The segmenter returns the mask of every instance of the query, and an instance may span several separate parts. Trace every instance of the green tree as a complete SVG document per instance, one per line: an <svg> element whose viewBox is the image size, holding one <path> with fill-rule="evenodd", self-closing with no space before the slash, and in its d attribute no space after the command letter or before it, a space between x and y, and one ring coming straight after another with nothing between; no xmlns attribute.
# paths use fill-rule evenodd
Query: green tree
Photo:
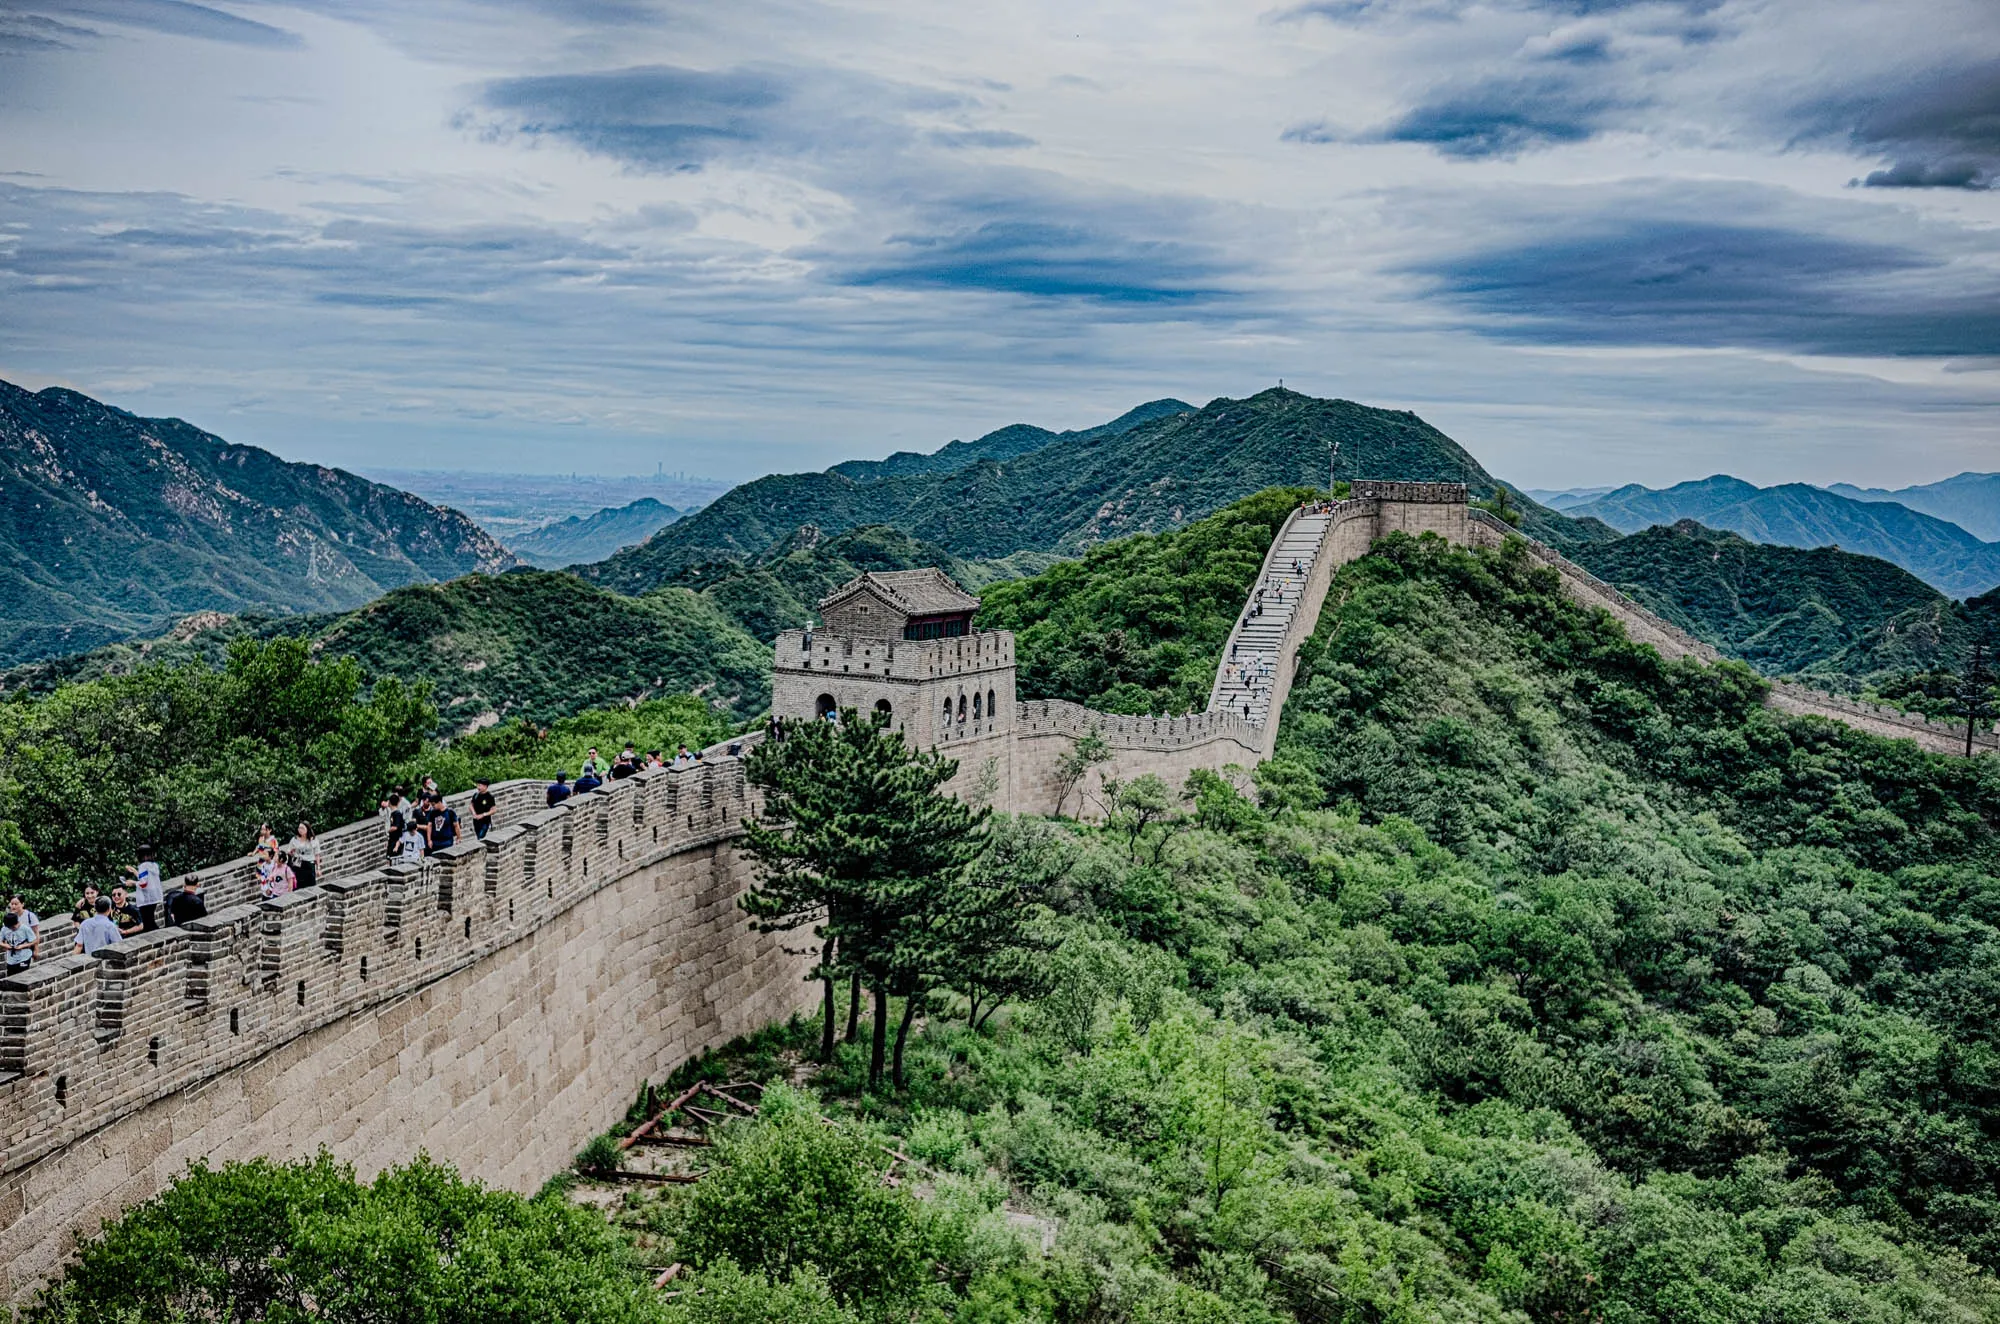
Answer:
<svg viewBox="0 0 2000 1324"><path fill-rule="evenodd" d="M390 1320L440 1324L552 1324L556 1321L627 1324L660 1319L660 1311L620 1241L599 1215L555 1196L531 1200L482 1188L421 1156L364 1184L323 1151L314 1159L279 1164L263 1159L211 1168L199 1162L160 1195L128 1211L80 1249L75 1260L27 1313L32 1324L125 1324L132 1320L226 1320L249 1324L373 1324Z"/></svg>
<svg viewBox="0 0 2000 1324"><path fill-rule="evenodd" d="M153 845L169 873L205 867L245 852L261 822L277 826L303 819L325 828L369 813L397 765L420 750L436 720L425 691L384 679L365 692L359 667L350 660L318 661L301 639L279 639L263 644L243 640L231 646L225 667L143 667L129 674L65 686L39 699L0 705L0 861L44 911L66 908L84 882L111 882L142 846Z"/></svg>
<svg viewBox="0 0 2000 1324"><path fill-rule="evenodd" d="M984 847L982 826L990 811L970 808L939 789L956 774L957 764L933 751L915 752L881 715L866 717L846 709L835 722L788 720L748 758L745 776L766 793L763 811L746 825L744 848L756 862L757 882L741 901L760 929L783 932L811 926L822 941L813 976L824 981L822 1052L832 1054L833 980L843 972L861 977L875 993L869 1083L878 1084L886 1062L888 998L893 992L909 999L896 1040L896 1086L901 1087L903 1051L917 999L938 969L933 934L948 890Z"/></svg>
<svg viewBox="0 0 2000 1324"><path fill-rule="evenodd" d="M765 1092L759 1118L722 1129L709 1168L680 1212L674 1252L695 1268L711 1271L725 1262L809 1296L798 1275L822 1277L839 1304L879 1317L914 1306L933 1277L925 1211L902 1189L885 1186L886 1154L850 1128L826 1124L809 1096L776 1085Z"/></svg>
<svg viewBox="0 0 2000 1324"><path fill-rule="evenodd" d="M1054 920L1071 906L1069 883L1076 856L1059 830L1041 820L1001 815L991 821L985 850L956 885L948 889L937 912L931 939L936 948L935 972L940 981L968 996L968 1025L977 1030L1005 1002L1038 997L1049 988L1053 971L1047 956L1062 944Z"/></svg>

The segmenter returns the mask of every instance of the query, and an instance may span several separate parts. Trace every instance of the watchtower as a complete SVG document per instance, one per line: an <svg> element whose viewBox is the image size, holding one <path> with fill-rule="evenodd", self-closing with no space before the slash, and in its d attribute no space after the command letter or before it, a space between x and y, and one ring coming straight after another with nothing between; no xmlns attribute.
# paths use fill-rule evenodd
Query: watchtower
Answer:
<svg viewBox="0 0 2000 1324"><path fill-rule="evenodd" d="M863 573L819 602L824 628L781 632L775 642L772 711L778 717L820 718L841 709L884 714L915 748L930 748L1013 734L1016 708L1014 640L1010 631L975 631L971 624L980 602L939 570L919 570Z"/></svg>

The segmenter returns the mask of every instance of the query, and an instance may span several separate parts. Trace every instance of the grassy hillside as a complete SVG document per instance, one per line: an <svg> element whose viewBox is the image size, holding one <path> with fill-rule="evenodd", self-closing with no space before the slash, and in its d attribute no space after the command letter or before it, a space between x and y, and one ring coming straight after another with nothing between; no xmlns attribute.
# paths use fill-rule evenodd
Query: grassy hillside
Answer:
<svg viewBox="0 0 2000 1324"><path fill-rule="evenodd" d="M1979 1321L2000 1318L1994 1027L1987 1009L2000 947L1994 868L2000 763L1944 760L1821 722L1768 714L1747 668L1668 664L1562 598L1555 577L1516 555L1462 553L1398 538L1342 573L1255 803L1212 779L1184 799L1135 783L1102 828L1003 822L994 829L1010 859L1058 882L1040 919L1057 943L1036 998L979 1032L966 1028L966 1000L943 991L925 1008L906 1095L865 1089L866 1032L791 1097L814 1026L779 1027L667 1081L773 1081L767 1118L730 1124L696 1188L609 1202L647 1261L673 1260L715 1318L1121 1321L1616 1321L1620 1324L1769 1324L1773 1321ZM894 1232L859 1245L827 1235L862 1219ZM1108 630L1131 605L1104 597Z"/></svg>
<svg viewBox="0 0 2000 1324"><path fill-rule="evenodd" d="M1830 666L1888 621L1902 614L1936 609L1947 599L1911 574L1881 560L1831 548L1809 550L1753 543L1734 533L1712 531L1690 520L1578 549L1574 557L1588 569L1684 629L1768 674L1786 675Z"/></svg>
<svg viewBox="0 0 2000 1324"><path fill-rule="evenodd" d="M400 585L508 567L512 554L464 516L337 469L287 462L257 447L236 445L175 419L142 419L72 391L52 388L34 394L0 381L0 665L79 651L119 638L159 631L175 617L198 611L312 611L353 607Z"/></svg>
<svg viewBox="0 0 2000 1324"><path fill-rule="evenodd" d="M46 694L62 683L129 674L148 665L220 664L233 641L306 638L319 656L353 658L369 678L390 677L431 686L442 730L455 733L477 722L526 720L543 723L601 705L693 690L740 720L756 715L769 702L769 652L711 600L682 587L636 597L615 594L558 571L515 571L502 576L470 575L446 584L409 586L351 613L291 618L246 617L199 620L169 636L17 668L0 677L0 689Z"/></svg>
<svg viewBox="0 0 2000 1324"><path fill-rule="evenodd" d="M830 531L887 522L964 558L999 558L1021 550L1074 554L1115 537L1178 527L1265 487L1326 483L1330 442L1340 441L1340 474L1468 481L1479 494L1491 493L1496 483L1460 446L1413 415L1271 389L1247 400L1218 399L1200 410L1157 417L1120 431L1073 434L1003 462L986 459L946 474L918 474L860 482L840 472L768 477L742 486L643 544L579 572L610 587L634 593L670 581L696 564L752 558L803 522ZM1566 545L1612 531L1564 519L1530 502L1525 510L1529 532Z"/></svg>
<svg viewBox="0 0 2000 1324"><path fill-rule="evenodd" d="M1637 486L1622 488L1570 509L1571 515L1595 517L1626 533L1690 518L1712 528L1736 532L1754 541L1803 548L1833 547L1886 560L1907 570L1951 597L1973 596L2000 585L2000 544L1985 543L1956 525L1890 502L1856 500L1801 483L1762 489L1725 475L1655 491Z"/></svg>

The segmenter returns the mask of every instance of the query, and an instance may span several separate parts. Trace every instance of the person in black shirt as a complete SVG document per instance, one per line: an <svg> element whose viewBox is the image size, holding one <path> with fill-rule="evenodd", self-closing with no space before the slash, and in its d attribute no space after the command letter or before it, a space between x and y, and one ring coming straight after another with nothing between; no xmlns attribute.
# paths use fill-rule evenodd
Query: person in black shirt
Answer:
<svg viewBox="0 0 2000 1324"><path fill-rule="evenodd" d="M167 924L178 926L208 915L206 904L199 890L199 880L192 876L184 880L182 890L171 895L166 902Z"/></svg>
<svg viewBox="0 0 2000 1324"><path fill-rule="evenodd" d="M559 771L554 782L546 789L546 804L552 808L568 799L572 793L565 771Z"/></svg>
<svg viewBox="0 0 2000 1324"><path fill-rule="evenodd" d="M434 854L455 844L458 822L458 816L455 811L441 801L434 801L428 822L429 838L429 853Z"/></svg>
<svg viewBox="0 0 2000 1324"><path fill-rule="evenodd" d="M482 779L477 782L477 788L470 802L476 838L483 840L491 828L496 805L496 797L490 792L488 780Z"/></svg>

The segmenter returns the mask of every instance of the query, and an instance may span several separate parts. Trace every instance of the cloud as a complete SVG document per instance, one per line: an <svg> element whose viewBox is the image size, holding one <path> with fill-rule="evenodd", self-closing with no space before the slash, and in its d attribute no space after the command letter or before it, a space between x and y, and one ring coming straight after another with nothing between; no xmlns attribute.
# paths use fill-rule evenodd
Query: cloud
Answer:
<svg viewBox="0 0 2000 1324"><path fill-rule="evenodd" d="M1568 225L1558 232L1419 264L1411 269L1431 280L1437 297L1482 315L1481 330L1501 338L1539 343L1738 347L1845 356L1983 356L2000 354L2000 281L1991 272L1900 244L1851 238L1784 225L1627 215Z"/></svg>
<svg viewBox="0 0 2000 1324"><path fill-rule="evenodd" d="M1928 71L1846 106L1848 138L1858 147L1893 158L1890 167L1869 174L1864 183L1872 187L1910 187L1991 188L2000 182L2000 61L1977 66Z"/></svg>
<svg viewBox="0 0 2000 1324"><path fill-rule="evenodd" d="M9 8L51 19L76 18L173 35L256 47L295 48L302 44L296 33L185 0L8 0Z"/></svg>
<svg viewBox="0 0 2000 1324"><path fill-rule="evenodd" d="M1083 298L1127 305L1220 298L1225 267L1215 251L1177 239L1147 239L1133 233L1129 224L1096 225L1012 216L945 231L895 235L843 275L847 284L969 289L1051 298Z"/></svg>
<svg viewBox="0 0 2000 1324"><path fill-rule="evenodd" d="M1402 143L1426 145L1445 157L1464 160L1509 159L1531 150L1588 140L1614 123L1640 103L1579 78L1556 76L1487 79L1466 88L1443 90L1384 124L1369 129L1345 130L1322 119L1295 123L1282 131L1281 140L1308 144L1349 143Z"/></svg>
<svg viewBox="0 0 2000 1324"><path fill-rule="evenodd" d="M488 110L499 114L501 132L562 138L586 149L653 171L698 166L713 160L814 155L828 164L857 152L889 152L916 139L915 118L965 108L966 97L825 68L754 65L715 70L657 66L500 80L485 87L483 101ZM977 129L960 127L961 146L1017 146L1030 141L1009 133L983 137Z"/></svg>
<svg viewBox="0 0 2000 1324"><path fill-rule="evenodd" d="M1445 156L1463 159L1508 158L1536 148L1584 141L1596 135L1631 104L1609 90L1567 77L1491 79L1462 91L1449 91L1412 109L1386 125L1363 136L1362 141L1413 143L1429 146Z"/></svg>

